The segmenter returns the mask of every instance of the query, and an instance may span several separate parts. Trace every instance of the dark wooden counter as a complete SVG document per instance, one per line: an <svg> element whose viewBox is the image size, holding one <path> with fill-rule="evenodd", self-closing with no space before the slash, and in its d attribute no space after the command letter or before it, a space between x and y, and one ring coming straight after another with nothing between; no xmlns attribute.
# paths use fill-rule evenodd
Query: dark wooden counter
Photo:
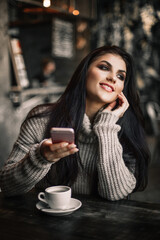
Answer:
<svg viewBox="0 0 160 240"><path fill-rule="evenodd" d="M23 196L11 198L4 198L1 192L0 195L0 240L7 240L13 239L20 240L50 240L48 239L57 240L88 240L86 239L101 240L103 239L108 240L160 240L160 204L144 203L127 200L112 202L107 201L100 198L85 197L79 196L78 198L82 203L82 207L70 215L62 216L50 216L37 210L35 206L38 201L37 198L37 194L33 193L29 193Z"/></svg>

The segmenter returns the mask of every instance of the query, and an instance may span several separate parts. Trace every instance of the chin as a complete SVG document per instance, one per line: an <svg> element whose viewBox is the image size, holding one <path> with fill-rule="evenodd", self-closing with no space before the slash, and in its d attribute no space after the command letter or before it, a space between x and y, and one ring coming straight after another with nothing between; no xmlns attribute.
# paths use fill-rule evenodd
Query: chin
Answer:
<svg viewBox="0 0 160 240"><path fill-rule="evenodd" d="M117 98L111 99L107 99L109 98L105 99L107 98L103 99L101 99L102 103L105 104L109 104L115 101L116 99Z"/></svg>

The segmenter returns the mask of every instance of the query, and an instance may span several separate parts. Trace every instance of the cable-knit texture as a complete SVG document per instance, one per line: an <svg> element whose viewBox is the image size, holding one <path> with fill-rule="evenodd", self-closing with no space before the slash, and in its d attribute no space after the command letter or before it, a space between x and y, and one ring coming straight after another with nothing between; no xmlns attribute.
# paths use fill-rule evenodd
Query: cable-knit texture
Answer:
<svg viewBox="0 0 160 240"><path fill-rule="evenodd" d="M95 192L96 191L97 177L97 169L96 164L98 156L98 141L97 137L93 131L91 127L92 127L89 119L85 113L83 122L83 126L78 136L78 147L80 150L80 154L81 162L83 166L83 168L80 167L80 171L76 181L73 185L72 188L73 191L78 194L90 194Z"/></svg>
<svg viewBox="0 0 160 240"><path fill-rule="evenodd" d="M120 126L116 124L118 118L112 113L106 112L102 112L97 116L95 124L93 128L98 138L99 144L99 156L97 164L99 182L98 189L101 196L110 200L118 200L123 198L132 192L136 184L136 180L133 174L126 166L122 156L123 150L118 138L118 131L120 131Z"/></svg>
<svg viewBox="0 0 160 240"><path fill-rule="evenodd" d="M8 160L5 165L0 172L0 187L6 196L18 195L27 192L33 188L47 173L49 171L52 164L45 160L41 155L39 149L39 143L42 141L46 125L48 121L48 117L44 118L32 118L28 120L23 124L19 135L17 140L14 145L11 153Z"/></svg>
<svg viewBox="0 0 160 240"><path fill-rule="evenodd" d="M120 130L120 126L116 124L117 117L111 113L103 112L99 112L93 124L91 124L86 114L84 116L83 126L78 136L78 147L81 160L83 167L80 167L80 171L75 183L73 184L72 189L73 193L86 194L92 194L98 191L101 196L110 200L116 200L125 198L128 194L132 192L135 187L136 181L133 172L135 169L135 159L131 159L126 166L122 156L123 154L123 150L118 138L118 131ZM49 186L47 176L52 164L45 160L40 154L39 147L43 139L45 129L48 122L48 117L39 118L31 118L25 122L22 127L20 133L7 162L0 172L0 186L5 195L9 196L22 194L32 189L35 185L44 188Z"/></svg>

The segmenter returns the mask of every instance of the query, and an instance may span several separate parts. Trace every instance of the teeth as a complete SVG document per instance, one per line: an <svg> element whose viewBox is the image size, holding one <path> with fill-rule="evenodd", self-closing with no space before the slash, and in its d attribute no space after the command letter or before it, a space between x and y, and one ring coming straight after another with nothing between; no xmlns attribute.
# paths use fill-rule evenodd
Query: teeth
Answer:
<svg viewBox="0 0 160 240"><path fill-rule="evenodd" d="M105 86L106 89L111 90L113 89L107 86Z"/></svg>
<svg viewBox="0 0 160 240"><path fill-rule="evenodd" d="M104 84L101 85L107 90L110 91L112 91L112 88Z"/></svg>

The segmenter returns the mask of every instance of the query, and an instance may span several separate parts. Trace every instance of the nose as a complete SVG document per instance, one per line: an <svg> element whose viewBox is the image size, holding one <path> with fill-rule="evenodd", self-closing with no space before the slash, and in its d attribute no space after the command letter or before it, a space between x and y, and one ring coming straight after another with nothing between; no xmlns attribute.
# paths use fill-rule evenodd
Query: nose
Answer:
<svg viewBox="0 0 160 240"><path fill-rule="evenodd" d="M108 79L106 80L114 83L116 83L116 78L111 76L109 76L105 79Z"/></svg>

